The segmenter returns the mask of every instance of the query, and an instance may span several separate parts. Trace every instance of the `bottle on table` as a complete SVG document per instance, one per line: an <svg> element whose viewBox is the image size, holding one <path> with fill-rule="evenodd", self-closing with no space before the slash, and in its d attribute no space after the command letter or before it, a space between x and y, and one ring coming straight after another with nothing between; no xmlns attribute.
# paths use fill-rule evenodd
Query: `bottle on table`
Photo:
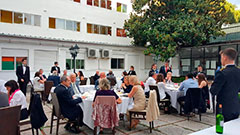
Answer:
<svg viewBox="0 0 240 135"><path fill-rule="evenodd" d="M216 133L223 134L224 120L224 118L222 114L222 104L219 104L219 112L216 116Z"/></svg>

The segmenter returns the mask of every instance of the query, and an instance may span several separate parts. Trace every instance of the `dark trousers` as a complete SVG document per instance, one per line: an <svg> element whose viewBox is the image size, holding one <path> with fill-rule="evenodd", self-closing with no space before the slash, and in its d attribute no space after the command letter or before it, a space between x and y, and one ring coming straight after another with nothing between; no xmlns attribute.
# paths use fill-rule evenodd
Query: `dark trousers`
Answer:
<svg viewBox="0 0 240 135"><path fill-rule="evenodd" d="M23 93L26 97L26 94L27 82L19 82L20 89Z"/></svg>
<svg viewBox="0 0 240 135"><path fill-rule="evenodd" d="M181 105L184 100L185 102L185 96L181 96L183 97L179 97L177 100L180 105Z"/></svg>
<svg viewBox="0 0 240 135"><path fill-rule="evenodd" d="M83 112L80 106L77 106L79 107L75 107L77 108L73 111L71 116L63 116L67 118L68 118L70 122L72 121L76 121L76 123L74 123L78 126L83 126L84 125L83 120Z"/></svg>
<svg viewBox="0 0 240 135"><path fill-rule="evenodd" d="M20 119L21 120L27 119L29 115L28 112L27 108L25 108L21 110Z"/></svg>

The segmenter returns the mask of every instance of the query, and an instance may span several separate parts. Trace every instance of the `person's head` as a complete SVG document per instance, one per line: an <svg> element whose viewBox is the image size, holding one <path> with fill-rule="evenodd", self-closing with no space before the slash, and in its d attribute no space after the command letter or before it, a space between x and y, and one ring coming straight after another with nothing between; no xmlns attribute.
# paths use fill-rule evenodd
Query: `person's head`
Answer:
<svg viewBox="0 0 240 135"><path fill-rule="evenodd" d="M107 74L112 75L113 74L112 70L109 70L109 73Z"/></svg>
<svg viewBox="0 0 240 135"><path fill-rule="evenodd" d="M157 65L156 64L152 64L151 68L155 70L157 69Z"/></svg>
<svg viewBox="0 0 240 135"><path fill-rule="evenodd" d="M58 62L54 62L54 65L57 66L58 66Z"/></svg>
<svg viewBox="0 0 240 135"><path fill-rule="evenodd" d="M64 70L63 73L65 75L67 75L67 70Z"/></svg>
<svg viewBox="0 0 240 135"><path fill-rule="evenodd" d="M101 72L100 75L101 80L102 79L107 77L106 76L105 72Z"/></svg>
<svg viewBox="0 0 240 135"><path fill-rule="evenodd" d="M67 87L71 87L70 86L71 81L69 77L65 75L64 74L61 78L61 84Z"/></svg>
<svg viewBox="0 0 240 135"><path fill-rule="evenodd" d="M129 80L130 76L125 76L124 79L124 83L127 85L129 85Z"/></svg>
<svg viewBox="0 0 240 135"><path fill-rule="evenodd" d="M193 74L191 73L189 73L185 76L186 80L189 79L193 79Z"/></svg>
<svg viewBox="0 0 240 135"><path fill-rule="evenodd" d="M27 64L27 59L25 58L22 59L22 64L26 66Z"/></svg>
<svg viewBox="0 0 240 135"><path fill-rule="evenodd" d="M82 71L80 70L78 73L78 75L79 77L84 76Z"/></svg>
<svg viewBox="0 0 240 135"><path fill-rule="evenodd" d="M43 74L43 69L39 69L39 73L42 74Z"/></svg>
<svg viewBox="0 0 240 135"><path fill-rule="evenodd" d="M203 71L203 67L200 65L198 65L197 70L198 72L202 72Z"/></svg>
<svg viewBox="0 0 240 135"><path fill-rule="evenodd" d="M127 76L129 74L125 71L123 71L122 76Z"/></svg>
<svg viewBox="0 0 240 135"><path fill-rule="evenodd" d="M10 96L15 90L19 89L19 87L16 81L14 80L10 80L6 82L4 86L5 86Z"/></svg>
<svg viewBox="0 0 240 135"><path fill-rule="evenodd" d="M140 85L140 83L136 75L131 75L133 76L130 76L129 80L129 84L133 86L136 85Z"/></svg>
<svg viewBox="0 0 240 135"><path fill-rule="evenodd" d="M165 67L169 67L169 60L168 60L166 61L165 62Z"/></svg>
<svg viewBox="0 0 240 135"><path fill-rule="evenodd" d="M204 74L201 73L197 75L198 81L199 86L200 85L202 81L206 81L206 78Z"/></svg>
<svg viewBox="0 0 240 135"><path fill-rule="evenodd" d="M99 75L100 71L98 70L97 69L96 74Z"/></svg>
<svg viewBox="0 0 240 135"><path fill-rule="evenodd" d="M52 74L53 75L58 75L58 74L57 70L54 70Z"/></svg>
<svg viewBox="0 0 240 135"><path fill-rule="evenodd" d="M100 79L99 84L99 89L102 90L110 90L110 83L108 79L104 78L102 79Z"/></svg>
<svg viewBox="0 0 240 135"><path fill-rule="evenodd" d="M34 77L40 77L40 72L36 72Z"/></svg>
<svg viewBox="0 0 240 135"><path fill-rule="evenodd" d="M134 66L130 66L130 70L133 71L134 71Z"/></svg>
<svg viewBox="0 0 240 135"><path fill-rule="evenodd" d="M221 62L223 66L227 65L228 64L235 64L235 59L236 61L237 55L238 55L236 50L232 48L228 48L226 49L219 52L221 53L219 53L221 56Z"/></svg>
<svg viewBox="0 0 240 135"><path fill-rule="evenodd" d="M153 73L150 73L150 77L154 78L156 81L157 75L155 72L151 72Z"/></svg>
<svg viewBox="0 0 240 135"><path fill-rule="evenodd" d="M164 82L164 75L161 73L159 73L156 78L156 83L160 82Z"/></svg>
<svg viewBox="0 0 240 135"><path fill-rule="evenodd" d="M172 79L172 72L167 72L167 77L168 81L170 79Z"/></svg>
<svg viewBox="0 0 240 135"><path fill-rule="evenodd" d="M76 74L75 73L71 73L70 75L70 79L72 83L76 82Z"/></svg>

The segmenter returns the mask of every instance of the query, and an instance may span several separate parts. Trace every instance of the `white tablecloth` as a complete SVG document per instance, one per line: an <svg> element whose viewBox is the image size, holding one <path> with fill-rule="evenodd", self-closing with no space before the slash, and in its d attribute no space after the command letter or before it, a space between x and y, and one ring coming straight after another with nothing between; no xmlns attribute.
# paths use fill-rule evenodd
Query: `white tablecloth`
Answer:
<svg viewBox="0 0 240 135"><path fill-rule="evenodd" d="M223 135L239 135L240 133L239 134L240 129L239 131L240 125L240 118L239 118L235 120L234 120L224 123ZM220 135L216 133L216 127L214 126L209 128L190 134L193 135Z"/></svg>
<svg viewBox="0 0 240 135"><path fill-rule="evenodd" d="M178 98L182 96L184 96L184 92L183 91L179 91L177 88L171 87L166 87L167 89L166 93L169 94L169 95L171 99L170 98L171 104L171 106L175 108L175 110L176 108L179 113L180 111L180 106L178 102L177 101Z"/></svg>
<svg viewBox="0 0 240 135"><path fill-rule="evenodd" d="M94 122L91 116L93 111L92 105L93 103L93 98L86 98L88 99L84 99L82 103L79 104L81 107L83 111L84 116L83 117L83 121L89 128L94 129ZM117 105L118 107L118 113L122 113L125 114L127 112L128 104L130 100L128 97L119 97L122 99L122 103Z"/></svg>
<svg viewBox="0 0 240 135"><path fill-rule="evenodd" d="M84 93L95 89L95 85L80 85L79 88L81 92L85 92Z"/></svg>

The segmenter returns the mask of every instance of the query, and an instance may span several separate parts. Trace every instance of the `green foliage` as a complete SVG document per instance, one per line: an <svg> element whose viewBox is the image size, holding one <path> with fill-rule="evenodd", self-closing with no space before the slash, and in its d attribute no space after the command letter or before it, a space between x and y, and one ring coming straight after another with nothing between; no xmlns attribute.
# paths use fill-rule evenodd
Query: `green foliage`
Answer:
<svg viewBox="0 0 240 135"><path fill-rule="evenodd" d="M225 33L221 31L222 24L227 23L231 23L235 20L236 21L238 19L232 19L235 17L229 17L232 12L229 12L231 8L227 11L225 7L227 1L223 0L158 0L135 0L133 4L134 12L130 14L130 19L126 21L124 27L128 32L128 36L134 39L132 44L138 46L145 46L147 49L143 52L147 55L153 54L156 56L160 56L160 60L163 61L167 60L171 57L174 57L180 47L197 46L202 45L208 43L211 37L215 38Z"/></svg>

